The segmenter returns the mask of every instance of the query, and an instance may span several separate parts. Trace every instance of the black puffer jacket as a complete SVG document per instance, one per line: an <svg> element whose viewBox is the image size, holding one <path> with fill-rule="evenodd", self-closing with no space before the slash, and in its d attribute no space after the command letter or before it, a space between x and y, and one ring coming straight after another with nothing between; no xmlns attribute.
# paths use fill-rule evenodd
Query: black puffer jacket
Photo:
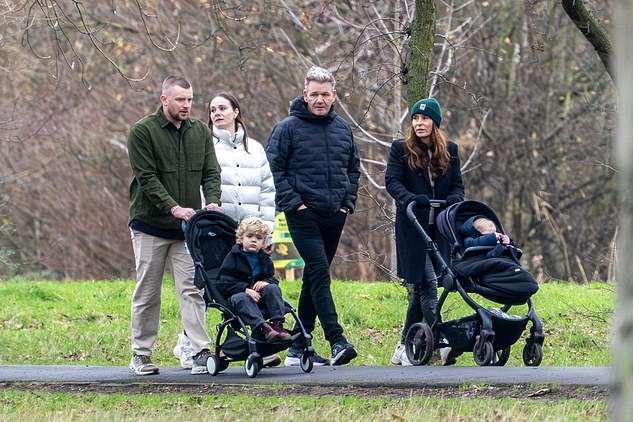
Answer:
<svg viewBox="0 0 633 422"><path fill-rule="evenodd" d="M277 208L285 212L295 211L302 203L315 211L325 213L336 212L342 207L346 207L353 212L357 196L359 172L359 160L351 129L344 119L337 115L332 107L327 116L318 116L308 111L306 102L300 95L291 104L290 115L275 126L268 141L267 154L275 183Z"/></svg>
<svg viewBox="0 0 633 422"><path fill-rule="evenodd" d="M259 263L261 268L261 274L254 280L251 267L241 245L235 244L225 258L219 271L216 284L218 290L224 298L228 299L234 294L243 292L248 288L252 288L256 281L262 280L269 283L278 284L278 280L274 276L275 272L273 263L269 255L262 250L258 252Z"/></svg>

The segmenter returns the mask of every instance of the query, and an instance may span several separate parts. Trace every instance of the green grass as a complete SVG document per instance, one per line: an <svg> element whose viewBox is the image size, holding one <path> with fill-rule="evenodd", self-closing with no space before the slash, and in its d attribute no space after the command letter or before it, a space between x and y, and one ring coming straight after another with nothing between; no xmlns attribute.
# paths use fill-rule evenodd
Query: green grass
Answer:
<svg viewBox="0 0 633 422"><path fill-rule="evenodd" d="M88 421L102 420L167 421L249 421L253 420L264 421L382 421L386 420L403 421L570 421L578 420L591 421L605 420L605 403L573 400L546 403L502 398L494 400L486 399L419 397L385 398L372 398L348 396L341 397L271 396L263 397L247 394L227 395L171 395L83 394L79 398L77 394L10 392L0 393L3 420Z"/></svg>
<svg viewBox="0 0 633 422"><path fill-rule="evenodd" d="M251 420L274 421L297 420L324 421L404 420L505 421L607 421L607 400L489 398L473 396L466 386L459 390L461 397L426 396L407 393L402 397L311 396L297 395L273 388L264 398L253 394L130 394L126 392L106 394L0 390L0 420L14 421L121 420L217 420L228 421ZM130 356L129 336L130 302L135 283L130 280L66 282L9 280L0 282L0 364L45 364L128 365ZM533 300L546 332L542 366L609 366L611 361L609 346L615 297L615 285L602 283L579 285L564 283L543 284ZM348 337L360 351L354 365L387 365L400 333L407 306L405 289L392 283L365 283L336 281L332 287L340 319ZM171 351L181 327L179 310L172 281L165 280L160 329L153 359L160 365L178 365ZM445 308L446 319L472 313L456 294L451 294ZM296 305L300 286L299 282L281 282L285 297ZM524 338L513 347L509 365L523 366L521 355ZM314 344L317 351L327 356L328 348L321 330L317 327ZM220 319L216 310L208 313L209 333ZM460 365L475 365L469 353L457 360ZM509 313L523 314L526 307L513 308ZM495 305L481 300L487 306Z"/></svg>
<svg viewBox="0 0 633 422"><path fill-rule="evenodd" d="M129 338L130 304L135 282L129 280L68 282L8 280L0 282L0 364L61 364L128 365L130 356ZM542 366L609 366L611 361L609 345L615 293L613 284L597 283L582 285L563 283L543 284L533 299L546 333ZM339 316L348 338L358 349L359 357L353 362L357 365L387 365L399 337L407 306L406 290L392 282L365 283L336 281L332 286ZM181 328L180 313L172 280L166 280L163 289L160 330L153 358L160 365L177 365L171 351ZM444 309L445 319L466 315L472 312L456 294L451 294ZM285 297L293 304L297 304L300 282L281 282ZM314 343L316 351L327 357L329 350L321 329L317 326ZM521 356L524 340L520 339L512 349L509 365L523 366ZM218 311L209 311L208 316L208 330L212 334L219 319ZM472 355L466 353L457 364L473 365ZM527 311L525 306L512 308L511 313L523 314ZM487 306L495 305L480 299Z"/></svg>

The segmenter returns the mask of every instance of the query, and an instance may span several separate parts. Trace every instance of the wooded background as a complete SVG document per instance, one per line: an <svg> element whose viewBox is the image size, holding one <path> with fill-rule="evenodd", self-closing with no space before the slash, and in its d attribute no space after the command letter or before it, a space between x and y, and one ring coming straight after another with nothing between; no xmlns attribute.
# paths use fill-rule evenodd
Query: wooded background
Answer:
<svg viewBox="0 0 633 422"><path fill-rule="evenodd" d="M384 189L384 172L389 146L409 125L408 106L419 98L434 95L444 106L443 129L460 147L467 198L485 202L498 212L506 231L524 251L524 264L537 278L583 281L613 279L619 208L615 179L617 172L612 151L617 102L614 85L597 52L563 9L564 0L418 1L435 7L415 12L416 1L209 0L83 1L21 0L0 5L0 149L0 276L7 277L24 274L50 278L112 278L133 276L133 256L127 226L128 186L131 175L125 147L129 125L157 108L161 80L170 73L185 75L194 84L194 116L207 121L206 104L217 91L229 91L238 97L251 135L265 144L273 125L287 115L289 100L302 93L304 72L314 63L332 70L338 79L336 110L352 125L362 160L363 175L356 213L349 218L333 269L334 277L361 280L389 279L395 272L393 241L393 202ZM411 58L426 51L412 37L414 25L431 15L435 25L428 87L412 99L408 88L420 71ZM608 1L583 1L597 23L609 29L613 12Z"/></svg>

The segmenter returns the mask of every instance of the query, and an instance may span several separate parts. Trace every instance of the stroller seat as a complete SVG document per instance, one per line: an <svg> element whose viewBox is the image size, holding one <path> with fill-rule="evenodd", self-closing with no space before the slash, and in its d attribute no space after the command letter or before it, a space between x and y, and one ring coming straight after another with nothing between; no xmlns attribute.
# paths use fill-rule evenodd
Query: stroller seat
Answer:
<svg viewBox="0 0 633 422"><path fill-rule="evenodd" d="M255 377L263 367L262 358L287 349L295 342L302 344L302 353L300 361L301 370L309 373L313 367L314 350L311 345L311 337L305 330L293 306L284 299L285 315L290 314L295 323L295 329L290 340L269 343L254 337L244 322L217 288L216 281L222 262L234 244L237 222L224 213L207 210L200 210L183 225L186 244L193 260L195 269L194 284L203 291L207 307L218 310L223 320L216 325L216 336L214 350L207 363L208 371L213 377L227 368L232 361L245 361L245 369L248 376Z"/></svg>

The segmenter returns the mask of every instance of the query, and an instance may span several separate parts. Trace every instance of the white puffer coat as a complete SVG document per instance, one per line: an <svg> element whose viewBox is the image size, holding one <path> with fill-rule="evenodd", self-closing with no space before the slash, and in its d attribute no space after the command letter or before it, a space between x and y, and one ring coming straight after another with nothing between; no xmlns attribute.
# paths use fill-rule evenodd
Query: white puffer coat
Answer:
<svg viewBox="0 0 633 422"><path fill-rule="evenodd" d="M229 131L213 127L214 143L216 156L221 169L221 205L225 213L239 222L246 217L259 217L266 223L272 234L275 224L275 188L273 178L264 148L260 143L251 138L247 139L248 153L244 146L244 132L241 126L233 136Z"/></svg>

